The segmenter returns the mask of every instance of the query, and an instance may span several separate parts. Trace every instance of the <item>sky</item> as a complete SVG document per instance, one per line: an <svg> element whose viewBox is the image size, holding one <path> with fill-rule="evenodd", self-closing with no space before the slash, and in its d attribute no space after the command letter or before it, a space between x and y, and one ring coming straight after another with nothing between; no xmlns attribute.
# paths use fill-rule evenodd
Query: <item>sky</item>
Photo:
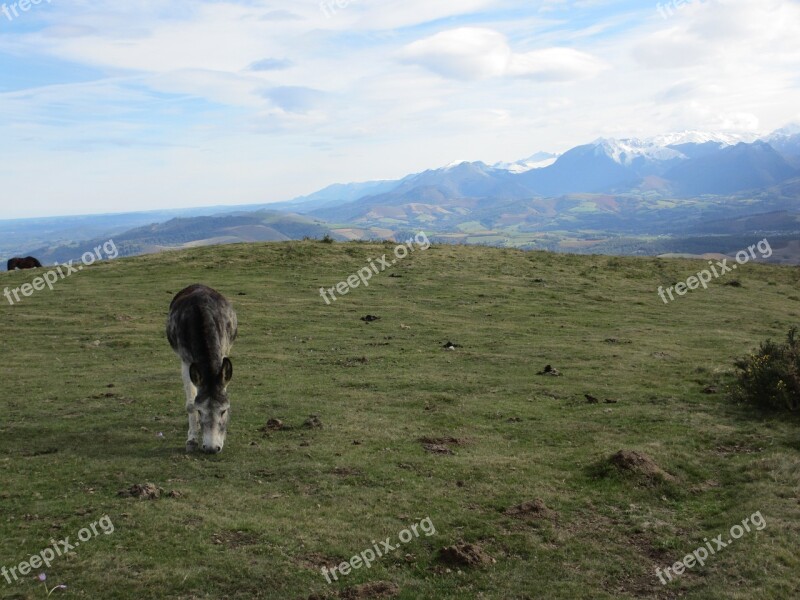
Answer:
<svg viewBox="0 0 800 600"><path fill-rule="evenodd" d="M281 1L123 0L0 0L0 219L274 202L310 193L333 183L396 178L459 160L514 161L541 151L560 152L600 137L646 137L680 130L765 133L800 119L800 0L432 0L285 0Z"/></svg>

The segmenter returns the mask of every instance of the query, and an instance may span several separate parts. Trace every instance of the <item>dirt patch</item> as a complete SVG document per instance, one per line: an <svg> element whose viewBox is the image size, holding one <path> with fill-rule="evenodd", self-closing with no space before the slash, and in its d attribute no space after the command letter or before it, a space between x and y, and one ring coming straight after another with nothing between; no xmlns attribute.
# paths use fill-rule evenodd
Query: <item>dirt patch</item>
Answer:
<svg viewBox="0 0 800 600"><path fill-rule="evenodd" d="M649 480L676 481L675 477L665 471L660 467L647 455L637 451L621 450L608 459L611 465L621 471L633 474Z"/></svg>
<svg viewBox="0 0 800 600"><path fill-rule="evenodd" d="M365 356L360 357L355 357L339 360L336 361L336 364L346 367L356 367L362 365L369 364L369 359ZM387 343L377 344L380 345L390 345Z"/></svg>
<svg viewBox="0 0 800 600"><path fill-rule="evenodd" d="M118 496L123 497L137 498L143 500L154 500L162 497L173 498L180 498L184 495L181 491L173 490L167 492L162 488L152 483L146 483L142 484L134 484L129 488L118 491Z"/></svg>
<svg viewBox="0 0 800 600"><path fill-rule="evenodd" d="M442 445L434 444L423 444L423 448L428 452L435 454L446 455L453 455L456 453L446 446Z"/></svg>
<svg viewBox="0 0 800 600"><path fill-rule="evenodd" d="M696 494L704 493L709 491L715 489L722 487L718 481L714 480L708 480L690 487L689 490L690 492Z"/></svg>
<svg viewBox="0 0 800 600"><path fill-rule="evenodd" d="M284 430L289 428L279 419L272 418L267 421L266 425L259 430L259 431L263 432L278 431Z"/></svg>
<svg viewBox="0 0 800 600"><path fill-rule="evenodd" d="M328 556L318 553L311 553L295 560L296 564L305 569L316 571L320 571L323 567L327 567L329 570L343 562L343 559Z"/></svg>
<svg viewBox="0 0 800 600"><path fill-rule="evenodd" d="M464 445L466 442L466 440L447 436L443 437L430 437L426 436L424 437L420 437L418 441L423 444L444 445Z"/></svg>
<svg viewBox="0 0 800 600"><path fill-rule="evenodd" d="M134 484L129 488L118 491L118 496L123 497L128 497L142 499L147 499L151 500L160 498L164 493L164 489L157 486L151 483L145 483L143 484Z"/></svg>
<svg viewBox="0 0 800 600"><path fill-rule="evenodd" d="M547 507L541 499L536 499L508 508L504 513L505 515L527 520L549 520L554 521L558 519L558 513Z"/></svg>
<svg viewBox="0 0 800 600"><path fill-rule="evenodd" d="M320 415L310 415L309 418L304 421L303 427L308 429L323 428L323 424L319 416Z"/></svg>
<svg viewBox="0 0 800 600"><path fill-rule="evenodd" d="M223 531L218 533L212 534L211 539L212 543L216 545L222 545L229 549L234 549L242 547L255 545L259 543L259 538L255 533L240 531L232 531Z"/></svg>
<svg viewBox="0 0 800 600"><path fill-rule="evenodd" d="M391 582L380 581L376 582L371 582L367 583L343 590L340 594L340 598L349 600L368 599L378 599L393 598L399 594L400 590L398 586Z"/></svg>
<svg viewBox="0 0 800 600"><path fill-rule="evenodd" d="M481 567L490 565L496 562L495 559L491 558L481 547L475 544L465 543L462 543L442 548L439 552L439 560L448 565L456 567Z"/></svg>
<svg viewBox="0 0 800 600"><path fill-rule="evenodd" d="M426 451L434 454L447 455L453 455L456 453L448 446L458 446L466 444L466 440L448 436L440 437L432 437L426 436L418 439L418 440Z"/></svg>

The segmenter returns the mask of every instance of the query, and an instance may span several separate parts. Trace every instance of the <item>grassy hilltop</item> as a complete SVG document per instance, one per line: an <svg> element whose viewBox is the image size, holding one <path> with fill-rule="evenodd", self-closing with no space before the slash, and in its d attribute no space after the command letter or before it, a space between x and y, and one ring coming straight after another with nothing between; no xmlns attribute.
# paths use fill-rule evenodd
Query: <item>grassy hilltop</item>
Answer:
<svg viewBox="0 0 800 600"><path fill-rule="evenodd" d="M44 598L46 590L34 576L45 570L55 598L283 599L385 597L360 585L383 580L386 597L413 599L791 598L800 588L800 424L797 418L756 413L725 399L734 359L800 322L800 270L752 263L666 306L655 293L659 285L670 286L705 268L705 261L609 258L440 245L415 253L328 307L319 294L394 246L298 242L205 248L96 264L11 307L0 295L0 374L0 566L11 567L108 514L115 527L10 585L0 577L1 598ZM240 336L233 350L232 417L225 451L217 457L184 454L186 425L179 365L163 334L168 303L176 292L194 281L212 285L233 301L240 319ZM654 574L759 510L768 526L749 533L665 587ZM341 563L428 517L437 533L416 537L393 553L328 585L319 568ZM608 459L621 449L645 453L668 474L662 477L618 470ZM461 567L442 562L440 549L463 541L475 544L486 557L485 566ZM156 500L120 497L117 492L148 481L165 490ZM0 273L0 291L33 280L34 272ZM269 419L281 419L285 429L262 431ZM507 511L535 499L539 510ZM318 416L323 428L303 427L311 414ZM561 376L537 375L549 363ZM381 317L371 324L360 319L369 314Z"/></svg>

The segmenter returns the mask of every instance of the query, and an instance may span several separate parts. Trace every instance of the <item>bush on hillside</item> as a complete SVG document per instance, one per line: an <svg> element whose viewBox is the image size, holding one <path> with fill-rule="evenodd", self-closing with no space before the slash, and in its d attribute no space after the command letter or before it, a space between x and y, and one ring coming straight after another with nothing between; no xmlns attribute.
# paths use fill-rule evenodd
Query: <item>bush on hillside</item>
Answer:
<svg viewBox="0 0 800 600"><path fill-rule="evenodd" d="M795 326L788 332L786 343L780 344L768 340L762 343L758 351L739 360L735 364L738 370L736 383L734 387L734 396L739 400L745 401L762 408L796 411L800 406L800 340L798 340L798 330Z"/></svg>

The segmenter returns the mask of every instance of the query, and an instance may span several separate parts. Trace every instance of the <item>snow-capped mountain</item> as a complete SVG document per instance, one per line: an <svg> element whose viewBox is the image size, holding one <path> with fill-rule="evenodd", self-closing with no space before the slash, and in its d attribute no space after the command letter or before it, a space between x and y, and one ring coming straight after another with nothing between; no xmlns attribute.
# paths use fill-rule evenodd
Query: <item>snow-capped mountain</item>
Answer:
<svg viewBox="0 0 800 600"><path fill-rule="evenodd" d="M764 138L764 141L770 142L776 140L783 140L800 135L800 124L792 123L771 133L768 137Z"/></svg>
<svg viewBox="0 0 800 600"><path fill-rule="evenodd" d="M390 213L401 206L430 207L459 206L459 210L473 210L467 206L475 202L488 206L496 202L525 201L532 198L558 198L573 194L640 194L644 189L673 199L728 195L769 189L796 181L800 186L800 125L789 125L767 136L697 131L686 131L645 138L603 138L571 149L560 155L540 152L518 161L497 163L491 166L479 161L455 161L444 167L409 175L400 180L330 187L291 206L292 210L344 223L374 211Z"/></svg>
<svg viewBox="0 0 800 600"><path fill-rule="evenodd" d="M760 138L758 133L727 133L687 130L642 139L636 138L600 138L589 144L596 147L598 153L606 155L616 163L625 166L630 166L637 162L667 162L692 158L698 155L691 146L702 146L705 151L716 150L742 143L752 143L760 139L767 141L772 138ZM528 158L513 162L499 162L492 166L517 174L548 167L554 164L562 155L545 152L540 152ZM774 133L772 137L777 136L788 137L800 132L800 126L795 125L786 127Z"/></svg>
<svg viewBox="0 0 800 600"><path fill-rule="evenodd" d="M647 161L668 161L687 158L684 154L676 150L649 140L640 140L635 138L627 139L609 139L601 138L592 143L597 149L598 153L602 152L617 163L626 166L631 166L638 158Z"/></svg>
<svg viewBox="0 0 800 600"><path fill-rule="evenodd" d="M501 162L494 164L494 168L500 169L517 174L529 171L535 169L539 169L548 167L555 163L560 155L547 152L539 152L524 159L513 162Z"/></svg>
<svg viewBox="0 0 800 600"><path fill-rule="evenodd" d="M692 130L670 133L652 137L647 140L654 144L663 147L687 144L705 144L711 142L719 144L723 146L735 145L742 142L751 143L759 139L759 134L753 133L729 133L711 132Z"/></svg>

